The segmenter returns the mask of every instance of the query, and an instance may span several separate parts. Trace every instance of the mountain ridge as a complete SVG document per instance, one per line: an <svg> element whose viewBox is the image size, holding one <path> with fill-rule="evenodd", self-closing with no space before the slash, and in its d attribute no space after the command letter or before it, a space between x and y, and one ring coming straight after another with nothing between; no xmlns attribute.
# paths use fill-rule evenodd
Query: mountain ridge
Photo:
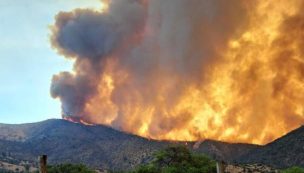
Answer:
<svg viewBox="0 0 304 173"><path fill-rule="evenodd" d="M139 164L147 162L151 157L154 152L169 145L176 144L185 144L195 152L206 154L217 160L222 160L229 163L265 163L255 157L270 158L275 162L264 162L267 164L276 167L286 167L292 165L293 162L277 162L270 156L265 157L272 154L268 152L269 148L275 148L277 142L274 141L274 147L272 143L262 146L250 144L235 143L230 143L211 140L206 140L198 142L188 142L160 141L149 139L116 130L110 127L99 125L87 126L79 123L75 123L60 119L50 119L43 122L22 124L0 124L0 152L5 155L9 154L13 158L17 160L26 160L36 164L38 155L47 154L49 159L49 163L54 164L67 162L78 163L83 163L95 168L121 170L130 169ZM304 166L303 162L294 162L299 166ZM287 138L293 138L293 134L287 134ZM288 154L294 157L295 154L285 153L284 157ZM300 159L304 153L300 151ZM303 132L300 129L300 137ZM256 153L266 153L267 154L258 154Z"/></svg>

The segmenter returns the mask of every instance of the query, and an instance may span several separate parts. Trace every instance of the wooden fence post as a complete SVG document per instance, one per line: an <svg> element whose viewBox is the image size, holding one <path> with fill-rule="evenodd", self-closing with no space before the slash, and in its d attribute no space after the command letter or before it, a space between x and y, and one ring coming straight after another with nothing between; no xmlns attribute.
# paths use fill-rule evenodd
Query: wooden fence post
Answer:
<svg viewBox="0 0 304 173"><path fill-rule="evenodd" d="M39 156L39 173L47 173L47 155L41 155L43 156Z"/></svg>
<svg viewBox="0 0 304 173"><path fill-rule="evenodd" d="M225 165L223 161L217 161L216 164L217 173L224 173L225 169Z"/></svg>

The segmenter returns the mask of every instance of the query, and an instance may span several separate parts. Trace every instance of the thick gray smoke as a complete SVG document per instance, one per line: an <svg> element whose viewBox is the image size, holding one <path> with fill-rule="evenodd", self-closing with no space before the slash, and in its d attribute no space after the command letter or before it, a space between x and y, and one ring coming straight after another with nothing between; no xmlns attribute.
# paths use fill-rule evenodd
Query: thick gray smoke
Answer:
<svg viewBox="0 0 304 173"><path fill-rule="evenodd" d="M96 92L96 88L98 84L99 76L103 70L103 61L116 50L119 49L123 41L137 32L143 25L145 13L144 6L140 0L116 0L111 2L111 5L107 13L101 13L86 9L80 9L70 12L61 12L56 17L56 22L52 29L53 34L51 38L52 46L58 50L58 52L68 58L76 59L74 66L75 74L64 72L54 76L52 81L51 92L52 97L61 99L62 105L62 110L63 116L71 116L76 118L83 116L83 111L86 101Z"/></svg>
<svg viewBox="0 0 304 173"><path fill-rule="evenodd" d="M76 119L82 118L99 124L99 118L88 118L84 110L88 100L98 94L98 88L106 60L115 56L120 67L126 70L129 74L128 80L115 88L110 99L118 108L116 117L112 122L113 126L127 130L137 126L133 124L130 128L123 123L129 120L130 115L124 105L134 105L145 107L158 102L159 96L165 94L166 100L165 105L169 108L174 105L189 84L201 85L205 79L204 73L205 65L217 60L217 51L224 48L227 39L233 36L237 28L241 28L246 14L245 5L239 0L232 0L228 2L224 0L211 1L207 0L153 0L149 1L143 0L111 0L108 11L103 13L87 9L80 9L70 12L61 12L56 17L56 22L52 28L51 44L58 52L68 58L75 59L74 73L63 72L53 77L51 92L52 97L61 99L63 115ZM160 115L151 118L151 122L159 125L149 128L153 134L162 131L168 131L181 126L191 119L191 115L187 112L175 115L175 119L165 117L163 110L155 110L155 114ZM138 116L134 115L133 121L140 127L142 119ZM175 122L173 127L168 121ZM136 92L129 92L136 89ZM98 117L103 115L94 115Z"/></svg>
<svg viewBox="0 0 304 173"><path fill-rule="evenodd" d="M204 77L202 75L206 62L210 63L216 60L217 55L215 49L222 49L226 40L233 34L235 29L240 27L243 22L242 18L246 16L244 7L240 0L232 0L228 3L224 0L211 1L207 0L154 0L146 2L145 0L111 0L108 11L104 13L97 12L87 9L80 9L70 12L61 12L56 17L56 22L52 29L53 34L51 38L52 45L61 54L68 58L72 58L76 60L74 67L75 74L64 72L54 76L51 89L51 95L55 98L61 98L63 115L77 118L85 116L83 110L89 98L93 97L96 93L105 60L120 51L119 60L121 65L131 74L130 81L122 86L118 86L112 97L113 101L117 106L122 108L124 104L131 104L129 100L123 99L131 97L128 92L124 92L125 88L136 88L140 93L142 98L140 102L134 98L134 104L150 104L155 102L158 90L163 86L156 86L165 78L173 78L168 91L168 106L173 105L189 82L200 84ZM121 108L113 124L118 127L122 126L127 117ZM165 120L160 117L151 120L158 124L165 124L169 120ZM160 127L169 130L174 127ZM156 78L155 74L162 74Z"/></svg>

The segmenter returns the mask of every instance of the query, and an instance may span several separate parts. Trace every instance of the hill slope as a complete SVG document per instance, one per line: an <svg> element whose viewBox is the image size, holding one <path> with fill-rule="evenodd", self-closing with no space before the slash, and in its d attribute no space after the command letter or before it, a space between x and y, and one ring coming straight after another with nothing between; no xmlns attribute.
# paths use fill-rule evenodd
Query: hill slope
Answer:
<svg viewBox="0 0 304 173"><path fill-rule="evenodd" d="M6 135L2 135L0 139L0 153L8 153L12 158L23 160L36 161L37 157L42 154L47 154L50 163L60 163L64 162L83 163L95 167L124 169L140 163L149 155L154 151L162 147L164 147L165 143L147 140L136 136L123 133L104 126L86 126L79 124L73 123L63 120L48 120L40 123L17 125L0 125L0 132L5 131Z"/></svg>
<svg viewBox="0 0 304 173"><path fill-rule="evenodd" d="M87 126L63 120L56 120L54 119L36 123L13 125L0 124L0 160L8 161L7 157L11 161L16 161L25 160L35 164L38 156L46 153L50 164L69 162L76 163L83 163L95 168L114 169L118 170L131 168L150 159L153 152L160 149L177 142L171 142L150 140L140 137L115 130L105 126ZM303 144L303 129L297 133L295 140L293 135L286 136L286 138L279 139L272 144L266 145L265 147L247 144L232 144L209 140L195 143L191 142L185 142L190 148L194 148L194 152L204 153L219 160L238 163L243 162L249 163L258 162L262 162L256 157L271 158L268 151L287 149L284 145L287 144L291 146L290 150L286 151L281 155L273 156L274 157L283 157L286 159L293 157L296 152L301 154L299 159L303 157L304 152L299 150L299 146L291 145L289 141L297 140L297 145ZM290 162L264 162L277 167L286 166L292 164L303 165L302 161L297 161L297 159L290 159Z"/></svg>
<svg viewBox="0 0 304 173"><path fill-rule="evenodd" d="M304 126L290 132L286 135L262 147L251 151L239 158L239 160L249 163L261 163L280 168L290 167L296 165L304 167Z"/></svg>

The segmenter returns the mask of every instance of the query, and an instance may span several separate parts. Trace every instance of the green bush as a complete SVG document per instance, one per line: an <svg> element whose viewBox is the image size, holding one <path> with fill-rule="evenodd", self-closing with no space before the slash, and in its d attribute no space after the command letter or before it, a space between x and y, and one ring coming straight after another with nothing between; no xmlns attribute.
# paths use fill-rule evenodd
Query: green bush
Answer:
<svg viewBox="0 0 304 173"><path fill-rule="evenodd" d="M304 173L304 169L299 167L293 167L286 169L280 172L285 173Z"/></svg>
<svg viewBox="0 0 304 173"><path fill-rule="evenodd" d="M184 172L191 173L211 173L216 172L216 165L214 161L203 155L194 154L190 152L188 148L184 146L179 145L177 146L171 146L154 154L154 159L151 163L144 165L139 166L139 167L132 171L130 172L133 173L186 173Z"/></svg>
<svg viewBox="0 0 304 173"><path fill-rule="evenodd" d="M80 164L60 164L58 165L48 166L47 169L48 173L95 173L95 171L90 169L84 165Z"/></svg>

